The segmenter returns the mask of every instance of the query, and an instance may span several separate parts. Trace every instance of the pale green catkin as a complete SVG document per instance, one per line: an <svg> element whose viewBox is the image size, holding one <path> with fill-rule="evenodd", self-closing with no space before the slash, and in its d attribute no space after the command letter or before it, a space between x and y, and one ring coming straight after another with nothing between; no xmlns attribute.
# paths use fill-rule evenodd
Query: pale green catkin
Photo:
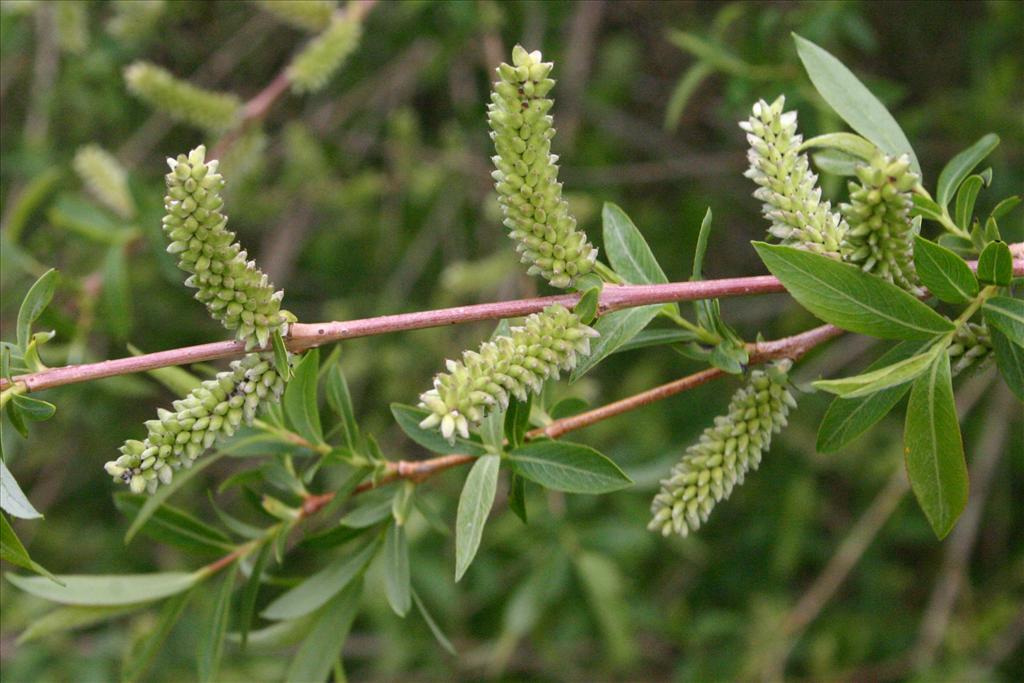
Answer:
<svg viewBox="0 0 1024 683"><path fill-rule="evenodd" d="M839 208L849 227L843 238L841 249L843 260L856 264L863 269L914 293L919 292L913 260L914 227L910 217L912 205L911 191L920 178L910 170L910 162L906 155L894 158L878 153L869 164L858 166L855 171L859 182L849 182L850 202L841 204Z"/></svg>
<svg viewBox="0 0 1024 683"><path fill-rule="evenodd" d="M511 396L525 401L529 393L540 393L545 380L558 377L560 371L571 371L579 359L590 354L590 338L598 336L597 332L581 322L576 315L561 305L554 305L526 318L522 326L512 328L509 335L498 337L481 345L479 351L464 351L461 361L447 360L447 371L435 376L433 388L420 396L420 405L431 412L419 425L425 429L439 427L443 437L453 443L457 433L468 439L470 424L478 425L491 409L506 409Z"/></svg>
<svg viewBox="0 0 1024 683"><path fill-rule="evenodd" d="M769 449L772 435L786 426L788 411L797 405L787 386L787 374L792 362L783 359L764 369L752 371L747 383L733 395L726 414L715 418L714 424L703 432L698 442L690 446L681 460L672 469L669 477L661 482L661 490L653 500L651 508L653 517L647 528L665 535L676 533L685 537L706 522L716 503L728 498L735 486L743 483L746 473L759 467L763 453Z"/></svg>
<svg viewBox="0 0 1024 683"><path fill-rule="evenodd" d="M745 175L759 185L753 196L763 202L762 214L771 222L769 233L784 243L833 257L839 257L841 243L847 227L840 215L832 212L830 202L821 202L821 190L816 185L817 177L810 169L806 154L798 151L803 137L797 133L797 115L795 111L783 112L785 100L781 95L772 105L760 99L753 107L752 116L738 125L746 132L749 145L748 158L750 166Z"/></svg>
<svg viewBox="0 0 1024 683"><path fill-rule="evenodd" d="M90 193L102 204L123 218L130 219L135 215L136 208L128 187L126 172L117 159L107 151L93 143L79 148L73 160L73 167Z"/></svg>
<svg viewBox="0 0 1024 683"><path fill-rule="evenodd" d="M362 33L361 21L346 12L335 14L327 28L307 44L292 61L288 69L288 77L294 91L298 93L311 93L321 90L338 70L353 51L358 47Z"/></svg>
<svg viewBox="0 0 1024 683"><path fill-rule="evenodd" d="M512 65L502 63L497 70L499 80L495 82L488 110L491 135L497 154L492 159L497 170L492 173L505 218L504 222L529 273L542 275L552 286L563 288L571 286L575 278L592 271L598 252L577 225L562 194L562 185L558 181L557 156L550 153L551 140L555 133L552 117L548 113L554 101L546 96L555 84L549 76L553 66L552 62L543 62L540 51L529 52L517 44L512 53Z"/></svg>
<svg viewBox="0 0 1024 683"><path fill-rule="evenodd" d="M958 328L950 345L947 350L952 364L951 371L954 376L973 368L980 367L994 357L994 353L989 330L985 322L978 324L968 322Z"/></svg>
<svg viewBox="0 0 1024 683"><path fill-rule="evenodd" d="M179 267L191 274L184 283L198 290L194 298L204 303L212 316L217 319L250 349L255 346L266 346L275 330L286 336L288 325L296 319L291 313L280 308L283 291L275 291L267 276L259 270L235 240L235 234L226 228L227 218L220 212L224 202L220 194L225 181L217 171L218 161L205 162L205 146L199 146L188 154L167 161L172 171L166 175L167 190L163 229L171 241L167 251L179 257Z"/></svg>
<svg viewBox="0 0 1024 683"><path fill-rule="evenodd" d="M329 23L334 12L337 8L337 3L332 0L256 0L259 6L280 20L302 30L315 32L323 30Z"/></svg>
<svg viewBox="0 0 1024 683"><path fill-rule="evenodd" d="M186 397L172 403L173 410L158 409L158 418L146 422L147 434L144 440L128 440L120 449L121 454L116 460L105 463L105 471L118 481L128 484L134 493L154 492L159 485L171 483L174 470L192 465L194 460L212 446L220 436L230 436L241 426L251 424L260 405L266 402L279 400L286 384L275 368L271 353L252 353L230 364L229 370L220 373L213 379L204 381Z"/></svg>
<svg viewBox="0 0 1024 683"><path fill-rule="evenodd" d="M88 26L88 4L80 0L61 0L53 4L55 11L56 36L58 44L63 52L77 55L83 53L88 46L89 39Z"/></svg>
<svg viewBox="0 0 1024 683"><path fill-rule="evenodd" d="M126 67L124 74L129 90L156 109L179 121L184 121L213 132L226 130L237 124L243 106L238 97L232 94L215 92L203 89L175 77L164 69L148 62L138 61Z"/></svg>
<svg viewBox="0 0 1024 683"><path fill-rule="evenodd" d="M107 22L106 31L116 38L127 41L134 42L142 40L152 34L167 7L167 2L163 0L115 0L110 3L114 13Z"/></svg>

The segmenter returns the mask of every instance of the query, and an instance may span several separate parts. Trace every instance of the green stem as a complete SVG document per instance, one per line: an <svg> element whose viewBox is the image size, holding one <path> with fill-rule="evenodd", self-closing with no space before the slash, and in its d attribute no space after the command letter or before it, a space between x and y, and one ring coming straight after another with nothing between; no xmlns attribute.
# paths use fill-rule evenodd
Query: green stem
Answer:
<svg viewBox="0 0 1024 683"><path fill-rule="evenodd" d="M625 281L607 265L600 261L596 261L594 264L594 270L606 283L613 284L625 284Z"/></svg>
<svg viewBox="0 0 1024 683"><path fill-rule="evenodd" d="M942 213L938 221L948 232L962 238L970 240L970 234L965 230L956 225L949 214L947 206L942 206ZM929 192L919 183L913 188L913 192L929 200L934 201Z"/></svg>

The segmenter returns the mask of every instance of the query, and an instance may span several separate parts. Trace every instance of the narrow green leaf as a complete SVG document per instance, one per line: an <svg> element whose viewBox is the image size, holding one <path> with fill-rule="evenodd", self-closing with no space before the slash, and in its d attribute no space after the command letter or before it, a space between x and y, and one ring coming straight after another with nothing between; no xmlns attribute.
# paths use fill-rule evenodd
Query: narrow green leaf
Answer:
<svg viewBox="0 0 1024 683"><path fill-rule="evenodd" d="M940 173L937 183L936 202L941 208L947 207L960 185L973 169L997 147L1000 141L999 136L989 133L982 137L970 147L959 153L949 161Z"/></svg>
<svg viewBox="0 0 1024 683"><path fill-rule="evenodd" d="M991 219L997 220L1001 218L1021 203L1022 199L1021 195L1012 195L1000 201L992 210L989 217Z"/></svg>
<svg viewBox="0 0 1024 683"><path fill-rule="evenodd" d="M283 399L284 412L290 424L297 433L313 443L323 443L323 438L317 401L317 381L319 365L319 357L318 348L306 352L294 370L294 376L287 386Z"/></svg>
<svg viewBox="0 0 1024 683"><path fill-rule="evenodd" d="M529 427L529 420L532 403L532 395L528 395L526 401L521 401L513 397L510 401L509 405L505 412L504 436L512 447L517 446L523 442L526 432Z"/></svg>
<svg viewBox="0 0 1024 683"><path fill-rule="evenodd" d="M965 180L961 185L957 193L955 207L954 220L957 225L964 229L969 229L977 196L984 182L980 175L972 175Z"/></svg>
<svg viewBox="0 0 1024 683"><path fill-rule="evenodd" d="M649 329L642 331L633 337L633 339L617 348L615 353L621 353L638 349L672 344L693 342L697 340L697 336L689 330L679 329Z"/></svg>
<svg viewBox="0 0 1024 683"><path fill-rule="evenodd" d="M185 591L204 577L201 573L167 572L163 573L112 575L57 575L64 585L58 585L43 577L26 577L8 573L5 578L22 590L35 596L60 604L105 606L126 605L157 600Z"/></svg>
<svg viewBox="0 0 1024 683"><path fill-rule="evenodd" d="M21 412L22 416L32 421L44 421L49 419L56 413L56 406L49 402L23 395L14 395L12 400Z"/></svg>
<svg viewBox="0 0 1024 683"><path fill-rule="evenodd" d="M346 444L351 448L355 449L359 441L359 428L355 417L353 405L347 382L339 363L333 363L328 371L325 387L326 398L329 406L341 420L343 435Z"/></svg>
<svg viewBox="0 0 1024 683"><path fill-rule="evenodd" d="M573 311L580 319L583 323L588 325L592 323L597 316L599 303L599 299L601 288L597 287L592 287L586 290L574 307Z"/></svg>
<svg viewBox="0 0 1024 683"><path fill-rule="evenodd" d="M308 636L304 640L293 658L285 677L287 681L310 683L325 681L341 654L342 649L358 609L362 593L362 578L352 582L326 605L317 615Z"/></svg>
<svg viewBox="0 0 1024 683"><path fill-rule="evenodd" d="M246 648L255 610L256 603L262 581L262 576L268 560L272 552L272 542L266 542L261 547L254 562L251 573L242 590L239 600L238 632L240 637L240 646L243 650Z"/></svg>
<svg viewBox="0 0 1024 683"><path fill-rule="evenodd" d="M222 554L235 548L228 537L215 528L203 522L184 511L164 503L148 514L140 529L141 533L163 543L175 546L194 553ZM120 492L114 495L115 505L127 516L139 516L147 499L145 495L138 495L127 492Z"/></svg>
<svg viewBox="0 0 1024 683"><path fill-rule="evenodd" d="M824 256L791 247L755 242L754 247L770 271L775 275L798 302L819 318L847 330L886 339L922 339L953 330L953 324L907 292L892 284L864 272L853 265L839 262Z"/></svg>
<svg viewBox="0 0 1024 683"><path fill-rule="evenodd" d="M391 524L386 532L383 555L385 582L385 593L392 610L399 616L404 618L411 607L409 552L404 526L396 524Z"/></svg>
<svg viewBox="0 0 1024 683"><path fill-rule="evenodd" d="M812 383L815 388L846 398L857 398L871 395L879 391L904 384L914 379L924 372L932 363L937 354L945 351L945 345L935 344L929 351L878 369L855 376L833 380L820 380Z"/></svg>
<svg viewBox="0 0 1024 683"><path fill-rule="evenodd" d="M132 289L130 284L124 244L117 244L108 248L103 267L103 286L100 299L100 309L104 323L114 337L121 340L125 339L131 331L133 322L132 309Z"/></svg>
<svg viewBox="0 0 1024 683"><path fill-rule="evenodd" d="M615 272L627 282L634 284L654 284L667 283L668 279L657 262L645 239L626 213L618 206L607 201L602 208L603 239L606 253Z"/></svg>
<svg viewBox="0 0 1024 683"><path fill-rule="evenodd" d="M340 591L362 574L380 546L380 537L375 537L357 552L345 554L335 559L322 569L271 602L261 614L264 618L272 620L286 620L298 618L319 609Z"/></svg>
<svg viewBox="0 0 1024 683"><path fill-rule="evenodd" d="M51 573L31 558L5 516L0 515L0 560L2 560L29 570L46 577L53 581L60 583Z"/></svg>
<svg viewBox="0 0 1024 683"><path fill-rule="evenodd" d="M703 275L703 262L705 257L710 236L713 218L712 209L708 207L701 223L695 248L691 276L691 281L697 281L702 279Z"/></svg>
<svg viewBox="0 0 1024 683"><path fill-rule="evenodd" d="M976 277L961 257L947 249L916 234L914 248L914 262L916 271L922 282L934 296L947 303L962 304L971 300L978 294L979 286Z"/></svg>
<svg viewBox="0 0 1024 683"><path fill-rule="evenodd" d="M509 483L508 502L508 506L520 519L524 524L528 524L528 517L525 498L526 494L525 485L525 479L515 472L512 472Z"/></svg>
<svg viewBox="0 0 1024 683"><path fill-rule="evenodd" d="M288 352L281 334L279 330L275 330L271 336L275 369L280 376L286 381L290 380L291 376L291 369L288 356Z"/></svg>
<svg viewBox="0 0 1024 683"><path fill-rule="evenodd" d="M977 271L977 277L982 282L1003 286L1008 286L1013 276L1013 259L1008 247L1005 242L995 241L990 243L984 248L979 257Z"/></svg>
<svg viewBox="0 0 1024 683"><path fill-rule="evenodd" d="M577 397L569 397L558 401L549 411L549 415L552 419L556 420L580 413L588 409L590 404L584 399Z"/></svg>
<svg viewBox="0 0 1024 683"><path fill-rule="evenodd" d="M804 141L797 150L802 151L813 148L818 148L836 150L864 161L870 161L877 152L877 147L862 136L846 132L837 132L817 136Z"/></svg>
<svg viewBox="0 0 1024 683"><path fill-rule="evenodd" d="M141 680L156 656L162 650L163 645L171 631L183 613L194 591L185 591L174 596L164 604L157 621L156 628L142 640L140 645L132 650L127 657L122 673L122 681L128 683Z"/></svg>
<svg viewBox="0 0 1024 683"><path fill-rule="evenodd" d="M919 216L937 222L941 222L943 218L943 208L931 199L914 193L912 197L913 207L911 211L911 216L915 218Z"/></svg>
<svg viewBox="0 0 1024 683"><path fill-rule="evenodd" d="M60 607L31 622L27 629L16 640L19 645L44 637L59 633L85 628L132 613L146 606L144 603L135 605L95 607L96 606L78 606Z"/></svg>
<svg viewBox="0 0 1024 683"><path fill-rule="evenodd" d="M576 381L606 357L631 340L640 332L658 315L661 305L656 304L625 309L606 314L598 319L594 327L600 336L591 341L591 354L581 359L571 374L570 381Z"/></svg>
<svg viewBox="0 0 1024 683"><path fill-rule="evenodd" d="M367 528L383 521L392 515L395 493L394 488L380 488L372 490L361 496L357 506L340 519L339 525L354 528Z"/></svg>
<svg viewBox="0 0 1024 683"><path fill-rule="evenodd" d="M234 588L237 567L233 564L224 570L225 574L221 580L211 614L200 630L197 654L197 666L198 680L202 683L216 682L223 651L224 641L230 615L231 596Z"/></svg>
<svg viewBox="0 0 1024 683"><path fill-rule="evenodd" d="M1024 401L1024 346L1012 343L998 328L990 328L990 333L996 356L996 361L1001 375L1007 385L1020 401Z"/></svg>
<svg viewBox="0 0 1024 683"><path fill-rule="evenodd" d="M982 308L985 319L990 328L998 329L1013 343L1024 348L1024 301L1007 297L995 297L986 301Z"/></svg>
<svg viewBox="0 0 1024 683"><path fill-rule="evenodd" d="M915 381L912 387L907 412L905 431L905 457L908 476L917 500L938 538L944 538L954 526L966 503L968 492L968 477L952 387L948 354L943 353L938 356L928 370Z"/></svg>
<svg viewBox="0 0 1024 683"><path fill-rule="evenodd" d="M147 374L151 376L177 396L182 397L186 396L202 382L199 378L190 372L180 367L171 366L147 371ZM126 347L133 356L143 355L143 351L129 343Z"/></svg>
<svg viewBox="0 0 1024 683"><path fill-rule="evenodd" d="M517 473L547 488L571 493L594 494L606 493L627 487L633 483L614 462L590 447L562 441L536 440L512 451L508 455L509 464Z"/></svg>
<svg viewBox="0 0 1024 683"><path fill-rule="evenodd" d="M595 553L584 551L574 557L574 563L584 588L589 605L596 618L607 647L607 652L610 659L619 666L624 666L636 658L636 645L629 621L630 611L625 600L625 580L615 563L608 559Z"/></svg>
<svg viewBox="0 0 1024 683"><path fill-rule="evenodd" d="M962 258L966 259L976 255L977 251L972 240L948 233L944 233L938 237L937 242L940 246L943 246Z"/></svg>
<svg viewBox="0 0 1024 683"><path fill-rule="evenodd" d="M887 109L840 60L819 46L794 33L798 54L815 88L838 115L855 130L891 156L908 155L913 171L920 176L921 170L917 158L905 134Z"/></svg>
<svg viewBox="0 0 1024 683"><path fill-rule="evenodd" d="M838 397L832 401L820 425L817 437L817 450L824 453L836 451L851 442L884 417L900 400L910 388L909 382L870 395L854 399ZM931 340L900 341L867 368L868 373L916 355L929 344Z"/></svg>
<svg viewBox="0 0 1024 683"><path fill-rule="evenodd" d="M41 518L42 514L33 507L8 469L4 461L0 458L0 508L15 517L23 519L32 519Z"/></svg>
<svg viewBox="0 0 1024 683"><path fill-rule="evenodd" d="M441 454L459 454L482 455L487 452L475 434L469 440L456 436L454 444L450 444L440 433L438 429L422 429L418 424L430 414L427 410L412 406L393 402L390 407L393 415L399 426L406 435L416 443L433 452Z"/></svg>
<svg viewBox="0 0 1024 683"><path fill-rule="evenodd" d="M469 472L461 493L457 510L455 541L456 545L456 560L455 581L460 580L472 562L481 542L483 529L494 501L501 458L497 455L485 455L478 458Z"/></svg>
<svg viewBox="0 0 1024 683"><path fill-rule="evenodd" d="M669 98L665 113L664 126L669 131L676 131L685 108L694 93L704 80L714 73L714 67L704 61L699 61L691 66L678 81Z"/></svg>
<svg viewBox="0 0 1024 683"><path fill-rule="evenodd" d="M415 590L412 590L412 599L431 632L439 644L451 655L456 655L457 653L454 647L429 613L418 594Z"/></svg>
<svg viewBox="0 0 1024 683"><path fill-rule="evenodd" d="M201 459L188 469L181 469L176 473L170 484L159 487L156 493L146 496L139 510L125 534L124 543L127 545L150 518L173 494L201 472L224 456L223 452L218 451Z"/></svg>
<svg viewBox="0 0 1024 683"><path fill-rule="evenodd" d="M834 149L824 149L811 154L812 158L816 167L821 171L828 174L838 176L854 176L858 167L864 164L859 158Z"/></svg>
<svg viewBox="0 0 1024 683"><path fill-rule="evenodd" d="M18 346L23 352L27 348L30 338L31 327L51 301L55 291L59 276L55 269L50 269L37 279L28 292L20 307L17 317L16 328L16 337Z"/></svg>

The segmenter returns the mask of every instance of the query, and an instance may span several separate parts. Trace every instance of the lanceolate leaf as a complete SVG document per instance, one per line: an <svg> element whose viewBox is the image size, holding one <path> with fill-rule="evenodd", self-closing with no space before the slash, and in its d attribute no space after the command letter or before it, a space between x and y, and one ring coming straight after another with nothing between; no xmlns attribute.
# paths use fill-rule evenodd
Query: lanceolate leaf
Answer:
<svg viewBox="0 0 1024 683"><path fill-rule="evenodd" d="M412 598L415 605L437 641L449 654L456 655L456 651L450 641L437 624L428 611L417 593L414 589L412 592Z"/></svg>
<svg viewBox="0 0 1024 683"><path fill-rule="evenodd" d="M185 591L204 577L200 573L167 572L163 573L114 575L61 575L57 577L65 585L58 585L43 577L25 577L8 573L5 578L22 590L35 596L61 604L107 606L126 605L157 600Z"/></svg>
<svg viewBox="0 0 1024 683"><path fill-rule="evenodd" d="M1007 245L1001 241L990 242L979 255L977 275L982 282L1005 286L1009 285L1012 278L1013 266L1012 256Z"/></svg>
<svg viewBox="0 0 1024 683"><path fill-rule="evenodd" d="M941 300L948 303L961 304L971 300L978 294L979 286L976 278L964 261L954 253L944 247L919 236L915 236L914 257L915 270L928 290Z"/></svg>
<svg viewBox="0 0 1024 683"><path fill-rule="evenodd" d="M487 452L483 445L475 436L471 439L466 439L456 436L454 444L450 444L440 433L437 429L424 429L419 427L419 423L429 415L427 410L394 402L391 406L391 411L399 426L406 435L415 442L433 452L443 454L458 454L481 455Z"/></svg>
<svg viewBox="0 0 1024 683"><path fill-rule="evenodd" d="M951 382L949 356L944 353L939 355L925 373L914 382L908 404L905 431L905 457L908 476L916 497L937 536L941 539L952 529L966 504L968 492L968 477Z"/></svg>
<svg viewBox="0 0 1024 683"><path fill-rule="evenodd" d="M182 614L190 599L193 591L186 591L176 595L166 602L161 610L156 627L140 644L129 653L122 672L122 680L126 682L133 682L141 679L157 654L162 648L164 642Z"/></svg>
<svg viewBox="0 0 1024 683"><path fill-rule="evenodd" d="M47 577L54 581L58 581L51 573L32 559L11 526L5 515L0 515L0 559Z"/></svg>
<svg viewBox="0 0 1024 683"><path fill-rule="evenodd" d="M43 637L58 633L84 628L128 614L143 608L145 604L136 605L95 607L91 606L78 606L60 607L33 621L19 637L17 643L22 644Z"/></svg>
<svg viewBox="0 0 1024 683"><path fill-rule="evenodd" d="M983 305L983 314L990 328L994 328L1000 331L1013 343L1024 348L1024 300L1005 297L995 297L986 301Z"/></svg>
<svg viewBox="0 0 1024 683"><path fill-rule="evenodd" d="M26 519L42 518L42 516L29 502L3 460L0 460L0 508L15 517Z"/></svg>
<svg viewBox="0 0 1024 683"><path fill-rule="evenodd" d="M327 604L317 615L309 634L303 641L289 667L285 680L299 682L314 682L325 681L332 668L340 656L341 651L358 609L362 592L362 579L360 578L351 583Z"/></svg>
<svg viewBox="0 0 1024 683"><path fill-rule="evenodd" d="M178 508L164 504L158 506L144 521L139 528L142 533L164 543L197 553L223 554L232 550L234 546L222 532ZM141 509L146 501L146 496L120 492L115 495L115 505L128 516L141 516Z"/></svg>
<svg viewBox="0 0 1024 683"><path fill-rule="evenodd" d="M851 442L885 416L900 400L910 388L910 382L855 399L838 397L831 403L819 427L816 447L821 452L833 452ZM883 368L916 355L929 344L931 340L903 341L893 347L867 368L868 372Z"/></svg>
<svg viewBox="0 0 1024 683"><path fill-rule="evenodd" d="M253 564L251 573L242 590L239 600L239 609L238 624L241 648L244 650L247 644L252 621L255 610L256 601L262 581L262 575L272 551L272 542L267 542L262 545Z"/></svg>
<svg viewBox="0 0 1024 683"><path fill-rule="evenodd" d="M997 328L991 328L990 333L996 356L996 360L1000 373L1007 385L1013 392L1019 400L1024 401L1024 347L1009 341L1006 336Z"/></svg>
<svg viewBox="0 0 1024 683"><path fill-rule="evenodd" d="M877 151L876 146L861 136L845 132L838 132L818 136L804 141L798 149L802 151L811 148L817 148L837 150L864 161L869 161Z"/></svg>
<svg viewBox="0 0 1024 683"><path fill-rule="evenodd" d="M615 463L595 450L583 445L560 441L538 440L527 444L508 453L509 463L518 474L548 488L571 493L596 494L606 493L627 487L633 483Z"/></svg>
<svg viewBox="0 0 1024 683"><path fill-rule="evenodd" d="M223 650L224 640L230 615L231 597L234 587L237 570L234 564L224 569L224 575L221 579L211 613L199 634L199 647L197 653L197 662L198 680L202 683L216 681Z"/></svg>
<svg viewBox="0 0 1024 683"><path fill-rule="evenodd" d="M411 606L411 595L409 557L409 552L404 527L397 524L391 524L386 533L383 557L384 567L386 596L393 611L403 618L408 612Z"/></svg>
<svg viewBox="0 0 1024 683"><path fill-rule="evenodd" d="M920 176L921 170L915 154L906 136L896 121L881 102L868 90L854 74L835 57L814 43L794 34L798 54L815 88L838 115L856 131L875 144L883 151L892 156L908 154L913 171Z"/></svg>
<svg viewBox="0 0 1024 683"><path fill-rule="evenodd" d="M319 363L319 354L317 348L307 352L294 370L294 375L284 392L283 403L285 414L297 433L313 443L323 443L323 438L317 402L317 382Z"/></svg>
<svg viewBox="0 0 1024 683"><path fill-rule="evenodd" d="M29 290L19 309L16 325L16 337L18 346L23 352L29 343L31 326L51 301L58 281L58 274L56 270L50 269L41 276Z"/></svg>
<svg viewBox="0 0 1024 683"><path fill-rule="evenodd" d="M456 523L456 560L455 581L460 580L472 562L481 542L483 529L495 498L500 462L499 455L484 455L477 459L465 481L458 505Z"/></svg>
<svg viewBox="0 0 1024 683"><path fill-rule="evenodd" d="M145 498L143 502L125 535L124 543L128 544L156 511L169 499L172 494L182 487L198 474L225 455L221 450L201 459L189 469L179 470L170 484L158 488L157 492ZM213 537L227 540L218 533Z"/></svg>
<svg viewBox="0 0 1024 683"><path fill-rule="evenodd" d="M52 403L28 396L20 395L15 395L12 400L13 404L17 406L23 416L27 419L34 421L45 421L52 417L56 411L56 406Z"/></svg>
<svg viewBox="0 0 1024 683"><path fill-rule="evenodd" d="M997 135L991 133L984 136L971 146L958 154L948 162L941 172L937 184L936 201L940 208L945 208L953 197L962 182L981 161L993 151L1000 141Z"/></svg>
<svg viewBox="0 0 1024 683"><path fill-rule="evenodd" d="M791 247L755 242L754 247L770 271L775 275L798 302L819 318L847 330L886 339L922 339L953 330L953 324L907 292L850 264L841 263L824 256Z"/></svg>
<svg viewBox="0 0 1024 683"><path fill-rule="evenodd" d="M639 230L624 211L618 206L607 201L602 209L603 236L606 253L612 266L618 275L631 284L651 284L668 283L667 278Z"/></svg>
<svg viewBox="0 0 1024 683"><path fill-rule="evenodd" d="M931 350L893 364L855 376L834 380L820 380L812 383L815 388L829 392L845 398L856 398L870 395L886 389L904 384L916 378L930 366L936 355L945 351L945 345L935 344Z"/></svg>
<svg viewBox="0 0 1024 683"><path fill-rule="evenodd" d="M358 443L359 431L354 413L351 396L343 371L338 363L332 363L328 371L325 389L328 404L340 418L346 444L351 448L355 448Z"/></svg>
<svg viewBox="0 0 1024 683"><path fill-rule="evenodd" d="M615 352L618 348L632 339L650 323L659 313L661 305L648 305L615 311L602 316L593 327L601 335L591 342L591 353L579 361L571 376L570 381L576 381L606 357Z"/></svg>

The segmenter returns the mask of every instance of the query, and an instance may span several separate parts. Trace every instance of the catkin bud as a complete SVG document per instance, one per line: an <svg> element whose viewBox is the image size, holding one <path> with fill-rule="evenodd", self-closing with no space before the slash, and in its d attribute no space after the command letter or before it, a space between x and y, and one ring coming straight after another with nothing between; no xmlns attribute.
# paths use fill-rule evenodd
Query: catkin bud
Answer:
<svg viewBox="0 0 1024 683"><path fill-rule="evenodd" d="M235 240L235 234L226 228L227 217L221 213L223 202L220 192L224 184L223 178L217 171L218 161L205 162L205 146L200 146L189 153L167 161L172 171L166 175L168 193L165 197L166 214L163 220L163 229L171 241L167 251L179 256L179 267L191 274L184 283L198 290L194 297L205 304L211 315L236 334L236 338L245 342L247 349L268 344L274 329L286 336L288 325L296 319L291 313L280 308L283 291L275 291L267 276L259 270Z"/></svg>
<svg viewBox="0 0 1024 683"><path fill-rule="evenodd" d="M905 289L916 293L920 291L916 284L917 278L913 263L913 245L914 231L910 216L912 206L911 191L918 181L918 176L911 171L908 157L904 154L895 160L879 152L869 164L857 166L856 174L860 182L849 182L850 203L841 204L839 208L849 227L843 237L841 248L843 260L854 264Z"/></svg>
<svg viewBox="0 0 1024 683"><path fill-rule="evenodd" d="M788 411L797 405L786 385L790 361L783 359L762 370L753 371L746 385L733 395L726 414L715 418L714 425L704 430L698 442L690 446L681 460L672 469L669 477L661 482L661 489L652 502L652 519L647 528L667 536L674 532L684 536L696 531L706 521L716 503L729 497L734 487L742 483L747 472L758 467L763 453L769 449L772 435L786 425Z"/></svg>
<svg viewBox="0 0 1024 683"><path fill-rule="evenodd" d="M960 326L954 334L953 340L947 350L952 363L951 372L954 376L970 369L980 367L994 357L993 348L989 331L986 323L975 324L969 322Z"/></svg>
<svg viewBox="0 0 1024 683"><path fill-rule="evenodd" d="M166 70L147 62L137 61L127 67L124 73L129 90L138 97L177 120L187 122L210 131L221 131L232 127L237 123L241 110L241 102L235 95L205 90L175 77Z"/></svg>
<svg viewBox="0 0 1024 683"><path fill-rule="evenodd" d="M304 47L295 57L288 68L288 77L294 91L298 93L311 93L321 90L359 44L362 32L361 20L347 13L335 14L327 28Z"/></svg>
<svg viewBox="0 0 1024 683"><path fill-rule="evenodd" d="M518 44L512 52L513 64L501 63L488 108L488 118L497 155L492 158L496 169L492 174L505 218L504 222L529 273L542 275L551 285L561 288L569 287L576 277L591 272L598 252L577 227L562 194L562 185L558 181L557 156L550 154L551 140L555 133L552 117L548 113L554 103L547 95L555 83L549 76L554 64L543 61L540 51L528 52Z"/></svg>
<svg viewBox="0 0 1024 683"><path fill-rule="evenodd" d="M91 144L79 148L73 161L73 167L91 194L101 203L126 220L134 216L136 208L128 188L127 177L124 169L115 157L97 145Z"/></svg>
<svg viewBox="0 0 1024 683"><path fill-rule="evenodd" d="M464 351L461 361L447 361L448 372L440 373L434 378L434 388L420 395L420 405L432 413L419 424L425 429L439 426L443 436L453 443L456 433L468 438L470 424L478 425L492 408L506 409L511 395L524 401L529 393L539 393L546 379L558 377L560 371L569 371L576 366L578 358L590 355L590 338L598 336L597 332L581 322L577 316L561 305L554 305L526 318L522 326L512 328L508 336L500 336L481 345L479 351Z"/></svg>
<svg viewBox="0 0 1024 683"><path fill-rule="evenodd" d="M257 4L262 8L282 21L302 30L311 31L319 31L325 29L338 5L332 0L258 0Z"/></svg>
<svg viewBox="0 0 1024 683"><path fill-rule="evenodd" d="M251 353L231 363L228 370L202 383L184 398L173 402L173 410L158 409L158 419L146 421L148 433L143 441L129 440L120 448L121 456L105 464L105 469L115 480L128 484L135 493L154 492L160 483L169 484L176 469L191 466L194 460L214 445L219 437L232 435L241 425L251 425L259 406L266 402L279 400L286 382L276 371L272 355L265 353Z"/></svg>
<svg viewBox="0 0 1024 683"><path fill-rule="evenodd" d="M838 214L832 212L829 201L821 202L821 190L816 186L817 176L810 170L807 156L798 150L803 138L797 132L797 115L795 111L783 112L785 97L781 96L769 106L763 99L754 104L751 118L738 124L747 133L749 169L743 174L760 186L754 193L755 198L763 202L762 213L771 223L769 233L784 243L838 258L846 225Z"/></svg>

